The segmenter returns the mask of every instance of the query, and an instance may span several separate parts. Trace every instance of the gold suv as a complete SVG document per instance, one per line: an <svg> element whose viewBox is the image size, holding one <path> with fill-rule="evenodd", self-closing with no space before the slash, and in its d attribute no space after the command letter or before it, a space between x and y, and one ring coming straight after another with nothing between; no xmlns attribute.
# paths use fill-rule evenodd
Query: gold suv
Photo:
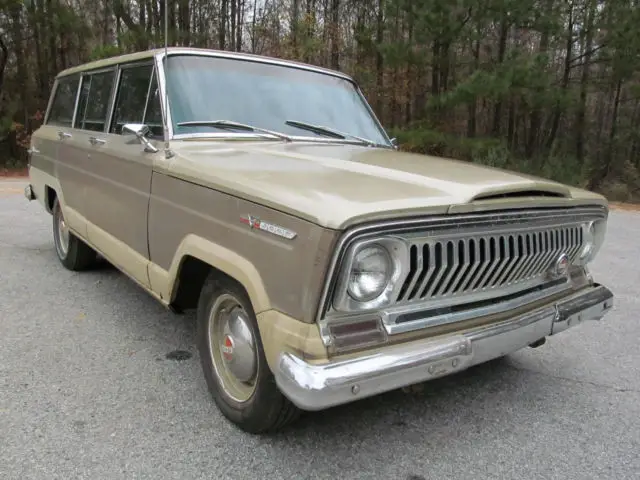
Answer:
<svg viewBox="0 0 640 480"><path fill-rule="evenodd" d="M198 345L204 376L214 400L224 415L247 432L274 430L295 419L300 410L318 410L449 374L529 346L540 346L546 338L584 321L601 319L612 306L613 293L593 280L586 269L603 243L609 207L602 196L542 179L450 159L402 153L388 137L354 81L343 73L264 57L207 50L172 48L120 56L65 70L57 76L43 126L33 134L30 150L30 182L24 193L52 214L55 250L63 266L74 271L91 268L100 254L174 312L197 308Z"/></svg>

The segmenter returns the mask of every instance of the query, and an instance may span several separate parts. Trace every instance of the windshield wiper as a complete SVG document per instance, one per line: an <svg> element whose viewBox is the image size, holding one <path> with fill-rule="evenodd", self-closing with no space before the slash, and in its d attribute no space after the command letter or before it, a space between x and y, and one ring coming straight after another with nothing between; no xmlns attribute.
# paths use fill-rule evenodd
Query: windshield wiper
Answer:
<svg viewBox="0 0 640 480"><path fill-rule="evenodd" d="M202 126L210 126L224 129L225 128L241 130L253 132L259 132L272 135L288 142L293 140L285 134L278 132L254 126L248 124L240 123L228 120L197 120L195 121L186 121L177 123L177 126L191 126L195 127Z"/></svg>
<svg viewBox="0 0 640 480"><path fill-rule="evenodd" d="M285 124L319 134L339 139L345 139L350 138L356 140L369 146L383 146L373 141L356 135L343 132L328 127L292 120L287 120Z"/></svg>

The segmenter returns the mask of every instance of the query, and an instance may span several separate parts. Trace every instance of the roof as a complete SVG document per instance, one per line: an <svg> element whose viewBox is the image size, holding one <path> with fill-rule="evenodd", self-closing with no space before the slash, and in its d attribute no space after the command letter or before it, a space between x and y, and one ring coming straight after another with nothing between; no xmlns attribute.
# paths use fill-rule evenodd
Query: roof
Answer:
<svg viewBox="0 0 640 480"><path fill-rule="evenodd" d="M182 47L168 47L166 52L170 55L175 54L201 54L209 56L242 59L246 60L294 67L342 77L350 80L354 80L350 76L342 72L295 61L260 55L211 49L192 48ZM150 59L157 55L164 55L165 50L163 47L149 50L115 56L86 63L63 70L56 77L60 77L87 71L113 66L119 64Z"/></svg>

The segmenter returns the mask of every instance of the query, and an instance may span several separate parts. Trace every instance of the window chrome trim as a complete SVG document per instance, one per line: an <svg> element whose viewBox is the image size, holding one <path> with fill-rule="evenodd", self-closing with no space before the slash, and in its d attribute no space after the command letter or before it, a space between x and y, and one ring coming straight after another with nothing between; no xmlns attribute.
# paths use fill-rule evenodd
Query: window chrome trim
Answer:
<svg viewBox="0 0 640 480"><path fill-rule="evenodd" d="M220 132L184 134L177 134L172 137L172 140L180 141L181 140L239 140L243 139L252 140L259 140L272 139L277 138L270 135L251 131L243 132L239 131L237 132ZM288 137L297 142L305 142L338 145L347 145L360 146L368 148L383 148L392 149L392 147L376 146L377 147L368 146L359 141L350 139L341 139L325 137L293 136Z"/></svg>
<svg viewBox="0 0 640 480"><path fill-rule="evenodd" d="M43 120L43 125L47 125L49 120L50 111L56 94L60 79L56 78L52 86L47 106ZM74 106L74 116L75 114L75 104Z"/></svg>
<svg viewBox="0 0 640 480"><path fill-rule="evenodd" d="M71 126L70 128L75 129L75 126L77 111L79 103L80 94L81 94L83 76L79 74L77 84L76 98L75 99L73 112Z"/></svg>
<svg viewBox="0 0 640 480"><path fill-rule="evenodd" d="M115 71L114 80L112 83L112 87L110 95L109 105L107 111L107 118L104 129L103 128L103 133L109 134L111 129L111 125L114 117L115 105L119 89L122 76L122 69L120 65L117 65Z"/></svg>
<svg viewBox="0 0 640 480"><path fill-rule="evenodd" d="M165 64L164 60L166 55L164 51L163 53L156 54L154 60L158 77L158 88L160 96L160 100L163 123L163 137L165 144L173 138L173 132L168 95L166 92L166 85Z"/></svg>
<svg viewBox="0 0 640 480"><path fill-rule="evenodd" d="M156 66L159 71L158 80L159 91L162 95L162 108L165 125L168 136L165 141L189 138L199 138L191 134L174 134L170 102L167 96L165 113L165 99L166 83L165 58L169 56L186 55L220 58L266 64L302 70L341 78L350 82L363 103L366 110L370 115L375 125L389 145L389 148L393 148L390 138L355 80L350 76L337 71L325 69L302 63L291 62L268 57L219 51L196 50L173 48L166 53L163 51L155 55ZM299 137L290 136L294 140ZM225 138L222 134L219 138Z"/></svg>
<svg viewBox="0 0 640 480"><path fill-rule="evenodd" d="M532 208L524 210L498 211L487 213L479 213L448 215L439 215L428 218L418 218L400 219L356 226L344 233L338 241L329 264L315 316L316 323L320 323L330 311L340 270L347 253L354 242L370 238L411 233L425 235L424 230L442 228L449 226L474 228L474 224L494 224L504 222L522 222L528 226L533 219L540 223L554 220L562 224L569 222L586 221L592 219L606 219L608 215L608 208L591 204L590 206Z"/></svg>
<svg viewBox="0 0 640 480"><path fill-rule="evenodd" d="M151 66L151 74L149 80L145 102L142 118L142 124L146 124L146 121L145 123L151 92L151 87L153 84L153 82L155 74L155 67L152 63Z"/></svg>

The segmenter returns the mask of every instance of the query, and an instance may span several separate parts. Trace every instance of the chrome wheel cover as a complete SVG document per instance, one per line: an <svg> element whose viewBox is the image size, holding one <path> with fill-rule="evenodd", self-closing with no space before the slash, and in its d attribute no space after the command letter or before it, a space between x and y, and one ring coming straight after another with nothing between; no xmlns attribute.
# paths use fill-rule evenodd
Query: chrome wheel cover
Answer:
<svg viewBox="0 0 640 480"><path fill-rule="evenodd" d="M248 314L237 299L233 295L224 293L215 300L209 314L208 325L208 346L215 372L226 394L238 403L249 401L255 391L258 368L258 359L255 338L252 331Z"/></svg>
<svg viewBox="0 0 640 480"><path fill-rule="evenodd" d="M66 258L69 248L69 230L65 220L60 206L57 207L56 222L55 226L56 230L56 246L58 253L61 258Z"/></svg>

